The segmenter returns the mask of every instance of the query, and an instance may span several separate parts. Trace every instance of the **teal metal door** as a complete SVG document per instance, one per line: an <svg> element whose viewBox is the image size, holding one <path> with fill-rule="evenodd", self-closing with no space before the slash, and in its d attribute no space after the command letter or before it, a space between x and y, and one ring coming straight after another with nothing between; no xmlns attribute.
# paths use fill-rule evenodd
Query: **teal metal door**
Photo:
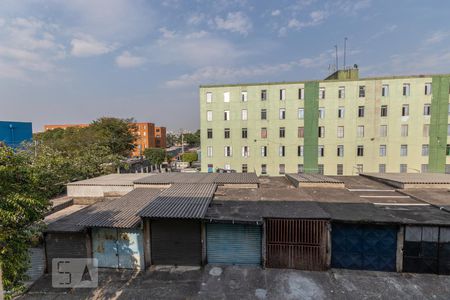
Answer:
<svg viewBox="0 0 450 300"><path fill-rule="evenodd" d="M98 259L98 266L105 268L143 269L144 267L142 231L137 229L126 229L104 228L93 228L92 231L93 257Z"/></svg>
<svg viewBox="0 0 450 300"><path fill-rule="evenodd" d="M261 265L261 226L236 224L207 224L207 259L209 264L226 264L249 265Z"/></svg>

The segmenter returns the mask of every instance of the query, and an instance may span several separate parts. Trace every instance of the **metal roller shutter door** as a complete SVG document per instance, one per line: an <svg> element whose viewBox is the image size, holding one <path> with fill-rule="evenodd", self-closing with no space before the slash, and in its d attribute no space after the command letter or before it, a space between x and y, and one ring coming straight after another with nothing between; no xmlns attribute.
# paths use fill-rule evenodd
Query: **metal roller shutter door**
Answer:
<svg viewBox="0 0 450 300"><path fill-rule="evenodd" d="M46 242L47 273L52 271L52 258L85 258L89 257L87 251L87 241L85 233L48 233L45 240Z"/></svg>
<svg viewBox="0 0 450 300"><path fill-rule="evenodd" d="M261 226L236 224L207 224L207 259L209 264L227 264L250 265L261 265Z"/></svg>
<svg viewBox="0 0 450 300"><path fill-rule="evenodd" d="M386 271L396 271L397 228L394 226L381 226L371 225L349 224L333 224L332 229L332 253L331 266L335 268L341 268L365 270Z"/></svg>
<svg viewBox="0 0 450 300"><path fill-rule="evenodd" d="M151 220L151 250L152 264L159 265L179 265L192 266L201 265L201 258L202 254L201 245L201 229L199 221L173 220Z"/></svg>

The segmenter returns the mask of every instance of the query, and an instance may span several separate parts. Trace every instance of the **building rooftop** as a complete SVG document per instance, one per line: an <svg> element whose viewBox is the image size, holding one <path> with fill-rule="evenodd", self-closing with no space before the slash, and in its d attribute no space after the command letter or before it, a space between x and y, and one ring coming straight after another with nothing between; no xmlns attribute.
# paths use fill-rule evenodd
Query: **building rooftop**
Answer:
<svg viewBox="0 0 450 300"><path fill-rule="evenodd" d="M127 174L111 174L85 180L78 181L66 184L72 186L80 185L95 186L133 186L133 182L139 179L152 176L151 174L147 173L131 173Z"/></svg>
<svg viewBox="0 0 450 300"><path fill-rule="evenodd" d="M257 175L254 173L182 173L174 172L172 173L165 173L157 174L150 176L138 179L133 182L136 184L166 184L181 183L185 184L189 183L202 184L210 183L221 184L257 184L259 183Z"/></svg>
<svg viewBox="0 0 450 300"><path fill-rule="evenodd" d="M285 175L296 187L307 186L325 186L332 187L330 186L337 187L344 187L344 183L338 179L333 177L326 176L318 174L287 174Z"/></svg>
<svg viewBox="0 0 450 300"><path fill-rule="evenodd" d="M434 173L365 173L362 175L371 178L385 180L397 182L405 184L450 184L450 174Z"/></svg>

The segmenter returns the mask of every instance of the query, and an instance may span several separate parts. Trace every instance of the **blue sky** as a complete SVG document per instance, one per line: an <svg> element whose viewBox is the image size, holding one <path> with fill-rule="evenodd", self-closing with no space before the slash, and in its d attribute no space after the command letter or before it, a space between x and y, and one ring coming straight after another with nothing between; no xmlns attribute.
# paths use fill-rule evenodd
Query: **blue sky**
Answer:
<svg viewBox="0 0 450 300"><path fill-rule="evenodd" d="M329 74L329 66L334 63L334 45L338 43L341 53L344 37L348 37L347 64L359 64L361 76L450 73L450 1L366 0L344 0L252 1L240 0L196 1L164 0L156 1L126 0L1 0L0 5L0 120L33 121L34 132L41 130L44 124L88 122L102 116L133 117L137 120L154 122L173 130L199 128L198 84L279 81L291 81L323 78Z"/></svg>

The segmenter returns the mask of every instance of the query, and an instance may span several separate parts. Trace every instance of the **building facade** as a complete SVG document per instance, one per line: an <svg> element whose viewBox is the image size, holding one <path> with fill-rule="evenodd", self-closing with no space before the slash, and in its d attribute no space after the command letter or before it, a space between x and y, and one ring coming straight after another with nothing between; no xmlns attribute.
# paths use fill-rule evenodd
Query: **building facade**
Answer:
<svg viewBox="0 0 450 300"><path fill-rule="evenodd" d="M3 143L10 147L16 148L20 146L24 142L32 140L32 122L18 122L4 121L0 121L0 145Z"/></svg>
<svg viewBox="0 0 450 300"><path fill-rule="evenodd" d="M166 148L166 127L156 127L153 123L145 122L140 122L138 123L132 123L135 125L135 129L133 131L137 139L135 143L136 147L133 151L132 156L135 157L142 156L145 149L150 148ZM71 127L75 127L79 128L88 127L90 124L63 124L61 125L45 125L44 127L45 131L59 128L64 129Z"/></svg>
<svg viewBox="0 0 450 300"><path fill-rule="evenodd" d="M225 85L206 85L200 87L201 142L202 152L202 172L213 172L218 168L233 169L239 172L255 172L259 175L280 175L286 173L319 173L329 175L353 175L363 172L402 172L406 173L429 172L450 172L450 132L449 75L359 78L357 69L338 71L322 81L291 82Z"/></svg>

